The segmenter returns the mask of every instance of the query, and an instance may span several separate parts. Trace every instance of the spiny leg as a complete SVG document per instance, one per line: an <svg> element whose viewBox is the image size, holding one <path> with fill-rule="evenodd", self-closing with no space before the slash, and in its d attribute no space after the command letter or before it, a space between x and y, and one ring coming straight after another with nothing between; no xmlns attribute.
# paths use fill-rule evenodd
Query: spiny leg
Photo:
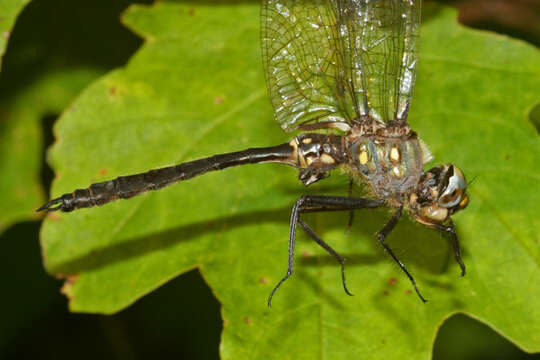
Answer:
<svg viewBox="0 0 540 360"><path fill-rule="evenodd" d="M292 275L293 271L294 252L296 225L298 221L299 213L299 209L302 203L303 196L298 199L294 206L292 210L290 224L289 238L288 251L288 266L286 275L282 278L274 288L269 296L268 301L268 307L271 308L271 301L274 294L284 281L288 279Z"/></svg>
<svg viewBox="0 0 540 360"><path fill-rule="evenodd" d="M354 296L348 289L346 285L345 274L345 259L341 256L329 245L323 240L305 223L301 220L298 220L298 222L302 227L307 234L319 245L335 258L341 265L341 271L343 288L347 295Z"/></svg>
<svg viewBox="0 0 540 360"><path fill-rule="evenodd" d="M433 224L434 228L444 233L449 233L451 242L453 248L454 256L456 261L459 265L461 269L461 276L464 276L466 272L466 268L464 263L461 257L459 242L456 232L454 223L450 220L448 227L443 225L437 224Z"/></svg>
<svg viewBox="0 0 540 360"><path fill-rule="evenodd" d="M383 228L377 234L377 238L386 251L390 254L393 259L399 266L404 272L411 282L417 294L423 302L428 302L420 293L417 287L415 280L405 267L403 263L399 260L384 240L397 224L402 214L403 205L401 205L396 212Z"/></svg>
<svg viewBox="0 0 540 360"><path fill-rule="evenodd" d="M340 211L367 208L375 208L381 206L385 202L378 200L337 196L326 196L306 195L299 198L292 209L290 224L288 255L288 266L286 275L282 278L274 288L271 293L268 300L268 306L271 307L271 301L274 294L284 281L288 279L292 275L293 271L294 252L296 228L299 221L299 214L309 212Z"/></svg>

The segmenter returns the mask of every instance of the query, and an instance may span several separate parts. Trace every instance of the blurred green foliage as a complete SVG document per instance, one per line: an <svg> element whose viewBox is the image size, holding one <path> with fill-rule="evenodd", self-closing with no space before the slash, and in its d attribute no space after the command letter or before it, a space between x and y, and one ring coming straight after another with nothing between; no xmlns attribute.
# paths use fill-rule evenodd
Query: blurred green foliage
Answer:
<svg viewBox="0 0 540 360"><path fill-rule="evenodd" d="M141 299L127 309L113 316L69 314L65 299L57 293L59 284L43 272L38 244L38 222L24 222L11 227L1 235L2 252L10 255L0 265L0 271L7 295L1 301L4 309L9 309L0 327L0 358L9 358L129 358L172 357L192 359L217 358L221 325L219 304L196 271L181 276ZM100 1L86 7L67 1L35 1L24 10L13 32L0 76L3 115L9 110L11 122L8 127L0 128L0 140L14 123L19 124L18 112L24 112L25 105L35 111L24 115L29 119L24 128L33 128L31 138L15 139L14 143L23 143L33 150L28 153L10 157L23 164L31 163L34 169L20 172L29 175L37 167L44 167L44 142L51 144L50 125L57 114L67 107L83 87L100 75L125 63L141 43L118 23L119 12L127 5L127 1ZM434 355L435 359L533 359L535 355L526 355L484 325L460 315L452 318L442 328L435 344ZM39 194L42 183L47 189L51 174L43 171L42 179L32 178L34 194ZM8 118L2 115L1 122ZM13 220L4 223L7 227Z"/></svg>
<svg viewBox="0 0 540 360"><path fill-rule="evenodd" d="M9 38L8 54L4 57L0 74L0 173L16 175L0 177L0 188L5 189L0 204L0 231L15 221L35 219L39 217L34 211L46 198L40 174L44 166L43 155L45 147L42 129L44 120L59 115L75 98L81 90L99 75L127 61L126 54L134 51L141 41L118 22L119 12L127 6L128 1L99 1L86 3L34 1L24 10Z"/></svg>
<svg viewBox="0 0 540 360"><path fill-rule="evenodd" d="M2 57L5 51L7 43L11 35L11 31L16 19L20 12L24 7L30 0L3 0L0 4L0 69L2 62Z"/></svg>

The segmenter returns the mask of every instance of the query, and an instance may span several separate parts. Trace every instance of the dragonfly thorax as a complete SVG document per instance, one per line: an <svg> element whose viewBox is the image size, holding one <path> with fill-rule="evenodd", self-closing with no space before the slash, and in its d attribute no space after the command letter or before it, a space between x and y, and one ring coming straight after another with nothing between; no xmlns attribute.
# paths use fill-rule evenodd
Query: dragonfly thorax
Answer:
<svg viewBox="0 0 540 360"><path fill-rule="evenodd" d="M338 167L344 167L360 182L369 184L374 196L392 206L399 207L403 205L409 209L416 220L425 224L442 224L454 213L466 207L468 203L466 192L467 183L463 174L455 165L447 164L432 168L425 173L423 169L425 164L432 159L428 149L410 127L391 124L386 126L374 126L372 122L366 122L354 127L344 136L315 133L306 133L293 138L288 145L293 149L286 162L299 168L299 178L305 185L309 185L328 176L329 172Z"/></svg>
<svg viewBox="0 0 540 360"><path fill-rule="evenodd" d="M403 203L403 198L416 190L423 172L424 158L423 148L415 133L411 131L396 133L390 131L385 134L378 132L374 134L364 134L353 139L348 148L351 170L360 174L370 185L377 198L385 199L398 204Z"/></svg>

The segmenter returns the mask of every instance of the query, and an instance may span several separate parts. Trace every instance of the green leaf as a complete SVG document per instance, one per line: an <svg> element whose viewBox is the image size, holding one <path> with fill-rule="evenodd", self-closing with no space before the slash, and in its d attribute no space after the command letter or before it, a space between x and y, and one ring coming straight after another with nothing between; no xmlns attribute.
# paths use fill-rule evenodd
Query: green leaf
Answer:
<svg viewBox="0 0 540 360"><path fill-rule="evenodd" d="M2 65L2 56L4 55L10 35L16 19L19 14L22 10L31 0L3 0L0 4L0 69Z"/></svg>
<svg viewBox="0 0 540 360"><path fill-rule="evenodd" d="M5 175L0 177L0 188L4 191L0 205L0 232L14 222L26 219L35 219L42 216L34 211L45 198L38 176L42 166L42 157L43 145L41 120L45 116L59 113L87 83L99 73L95 70L86 68L80 68L48 73L41 76L14 97L4 98L0 105L4 110L0 127L0 172Z"/></svg>
<svg viewBox="0 0 540 360"><path fill-rule="evenodd" d="M46 196L42 188L44 141L43 136L48 134L48 125L75 97L88 83L109 68L123 63L141 41L119 24L118 13L128 5L126 0L112 2L104 0L86 8L79 4L53 0L48 2L32 2L18 19L8 51L3 60L3 70L0 76L0 163L2 198L0 205L0 232L14 222L43 217L34 210L44 201ZM97 38L81 41L81 37L87 34L89 24L94 25L95 18L100 20L100 28L92 32ZM102 39L105 34L113 45L104 44Z"/></svg>
<svg viewBox="0 0 540 360"><path fill-rule="evenodd" d="M39 141L30 142L30 147L22 146L25 140L35 139L40 130L35 126L19 126L4 119L13 115L12 113L6 114L6 102L4 98L0 103L2 110L2 122L0 122L0 173L4 174L0 179L0 187L4 192L0 206L0 232L16 219L27 216L28 206L20 206L21 202L27 204L30 197L34 198L38 201L43 198L39 188L36 183L32 181L32 173L24 170L28 170L38 167L39 157L39 152L31 152L41 146ZM30 0L5 0L0 3L0 69L2 65L2 60L14 25L18 15ZM30 161L21 169L16 163L16 156L25 156L31 153L34 157L24 157ZM5 176L5 174L17 174L17 179L13 176ZM12 186L15 181L17 186ZM29 178L23 175L31 175Z"/></svg>
<svg viewBox="0 0 540 360"><path fill-rule="evenodd" d="M388 211L358 211L352 232L344 237L347 214L318 214L305 216L319 234L348 259L347 276L354 298L343 294L338 263L299 231L296 252L296 274L279 289L270 311L266 306L267 296L286 271L288 224L291 206L301 193L346 194L348 180L337 172L326 182L306 189L299 183L294 169L274 164L241 167L213 173L162 190L97 208L49 215L41 231L44 257L49 272L67 277L65 288L72 311L114 313L183 272L197 266L223 306L224 329L220 353L224 359L265 358L358 358L429 358L438 326L453 313L464 312L489 324L527 351L540 351L540 291L538 242L540 229L538 192L540 141L526 115L538 99L540 53L529 45L497 35L469 30L457 25L453 10L439 9L423 23L420 71L410 122L435 153L438 162L456 162L474 182L470 188L471 206L455 217L469 274L461 279L447 242L440 235L406 219L399 224L388 240L411 271L429 302L424 305L411 291L411 285L377 245L373 235L389 218ZM258 42L258 6L250 4L188 5L162 1L151 7L134 6L125 14L125 22L147 41L126 67L113 72L87 89L56 125L58 140L50 153L50 161L57 173L52 195L57 196L96 182L223 152L282 143L290 139L273 120L264 85Z"/></svg>

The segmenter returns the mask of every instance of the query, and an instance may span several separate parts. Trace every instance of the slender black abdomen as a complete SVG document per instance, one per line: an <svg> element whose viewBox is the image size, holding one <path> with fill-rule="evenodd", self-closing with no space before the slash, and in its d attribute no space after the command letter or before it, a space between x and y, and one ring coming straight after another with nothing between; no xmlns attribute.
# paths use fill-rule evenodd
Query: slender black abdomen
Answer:
<svg viewBox="0 0 540 360"><path fill-rule="evenodd" d="M81 208L99 206L118 199L127 199L150 190L157 190L174 183L192 178L210 171L219 170L235 166L247 164L269 162L278 162L296 166L296 161L294 157L295 149L288 143L272 147L247 149L243 151L217 155L172 166L153 170L143 173L119 177L113 180L93 184L85 189L78 189L53 200L41 207L37 210L55 211L60 210L66 212Z"/></svg>

